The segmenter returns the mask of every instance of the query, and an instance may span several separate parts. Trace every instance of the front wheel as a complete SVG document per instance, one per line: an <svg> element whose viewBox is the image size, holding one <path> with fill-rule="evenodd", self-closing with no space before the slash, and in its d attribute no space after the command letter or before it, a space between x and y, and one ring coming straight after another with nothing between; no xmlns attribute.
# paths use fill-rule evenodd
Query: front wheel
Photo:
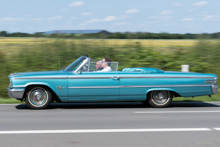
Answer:
<svg viewBox="0 0 220 147"><path fill-rule="evenodd" d="M172 101L173 97L172 93L171 93L168 91L153 91L149 93L147 99L148 104L153 107L157 108L161 108L169 106Z"/></svg>
<svg viewBox="0 0 220 147"><path fill-rule="evenodd" d="M31 87L27 90L26 97L25 101L28 107L34 109L42 109L47 108L50 104L52 100L52 95L49 89L45 87Z"/></svg>

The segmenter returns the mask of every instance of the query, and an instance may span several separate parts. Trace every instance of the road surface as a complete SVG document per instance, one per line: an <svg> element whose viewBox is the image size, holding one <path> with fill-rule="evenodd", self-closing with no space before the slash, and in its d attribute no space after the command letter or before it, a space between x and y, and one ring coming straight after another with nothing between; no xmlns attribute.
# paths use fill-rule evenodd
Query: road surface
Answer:
<svg viewBox="0 0 220 147"><path fill-rule="evenodd" d="M38 110L31 110L24 104L0 104L0 140L1 146L32 146L30 147L49 146L57 147L64 146L82 146L97 147L124 146L135 147L139 146L162 147L160 146L167 147L175 146L182 147L199 147L203 146L220 147L220 102L173 102L169 108L153 108L147 107L141 103L101 103L51 104L50 109Z"/></svg>

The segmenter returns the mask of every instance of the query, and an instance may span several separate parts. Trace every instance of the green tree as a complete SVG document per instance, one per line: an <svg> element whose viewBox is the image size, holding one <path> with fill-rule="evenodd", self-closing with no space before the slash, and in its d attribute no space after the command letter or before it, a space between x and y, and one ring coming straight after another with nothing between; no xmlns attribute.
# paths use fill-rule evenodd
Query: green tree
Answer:
<svg viewBox="0 0 220 147"><path fill-rule="evenodd" d="M7 37L8 35L9 34L5 31L1 31L0 34L1 37Z"/></svg>

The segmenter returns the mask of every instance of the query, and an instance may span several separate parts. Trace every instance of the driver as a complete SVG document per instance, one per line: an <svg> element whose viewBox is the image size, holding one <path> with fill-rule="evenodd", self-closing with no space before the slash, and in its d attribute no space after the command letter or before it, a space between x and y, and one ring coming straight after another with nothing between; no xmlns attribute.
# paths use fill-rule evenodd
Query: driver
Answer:
<svg viewBox="0 0 220 147"><path fill-rule="evenodd" d="M102 66L102 61L101 60L95 63L97 64L95 66L97 71L101 71L103 69Z"/></svg>
<svg viewBox="0 0 220 147"><path fill-rule="evenodd" d="M110 61L111 63L111 59L108 57L103 57L102 62L102 68L104 68L100 71L107 72L111 72L112 70L110 66L111 65Z"/></svg>

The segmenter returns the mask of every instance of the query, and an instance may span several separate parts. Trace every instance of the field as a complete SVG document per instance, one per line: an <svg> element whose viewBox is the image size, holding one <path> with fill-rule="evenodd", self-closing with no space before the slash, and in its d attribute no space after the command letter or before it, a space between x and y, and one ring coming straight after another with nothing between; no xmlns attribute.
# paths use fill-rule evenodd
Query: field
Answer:
<svg viewBox="0 0 220 147"><path fill-rule="evenodd" d="M78 44L84 44L96 46L113 47L121 47L125 45L128 45L133 44L138 42L139 43L144 47L153 47L156 49L155 50L159 51L162 49L163 51L168 51L169 53L169 49L167 50L167 48L173 47L173 48L177 47L180 48L184 48L195 45L197 41L198 40L137 40L133 39L129 40L123 39L125 40L119 39L110 39L106 40L102 39L63 39L68 43L73 43L77 45ZM48 43L48 44L52 43L57 39L33 38L0 38L0 48L2 51L6 51L6 50L11 52L18 51L18 48L22 48L28 46L36 46L43 43ZM211 42L215 42L215 40L214 40Z"/></svg>
<svg viewBox="0 0 220 147"><path fill-rule="evenodd" d="M82 44L90 46L107 47L119 48L121 50L125 46L129 46L139 42L142 47L152 47L156 51L167 53L168 51L168 53L174 51L171 49L180 48L183 50L187 50L189 46L190 47L195 45L198 41L199 40L188 40L182 39L178 40L166 39L168 40L154 39L138 39L140 40L134 39L60 39L67 43L73 43L76 45L80 45ZM43 38L27 38L17 37L19 38L13 37L0 37L0 49L2 52L6 52L11 55L11 52L18 52L20 48L27 48L31 49L31 47L36 46L38 46L42 44L49 44L53 43L57 40L61 41L59 39ZM218 40L209 40L209 42L215 43Z"/></svg>
<svg viewBox="0 0 220 147"><path fill-rule="evenodd" d="M14 103L15 101L7 97L7 91L6 89L9 83L7 76L11 73L17 72L40 71L55 70L59 69L58 58L59 53L61 67L66 66L80 56L86 53L92 58L98 59L108 55L113 61L119 62L119 70L125 67L155 67L163 70L180 71L182 63L190 65L190 71L195 72L210 73L214 73L220 76L220 70L218 69L220 62L220 44L218 40L137 40L131 39L131 40L99 39L61 39L39 38L0 38L0 78L0 103ZM209 98L208 96L192 98L175 98L176 101L188 100L193 101L218 101L220 97L220 93Z"/></svg>
<svg viewBox="0 0 220 147"><path fill-rule="evenodd" d="M62 39L65 40L67 42L73 42L76 44L86 43L89 44L96 44L108 46L122 46L126 44L130 44L138 42L143 46L150 47L148 46L155 47L186 47L195 45L198 40L194 40L180 39L182 40L174 39L176 40L168 39L164 40L158 39ZM57 39L43 38L23 38L9 37L11 38L0 37L0 45L32 45L41 44L42 42L46 43L50 43ZM208 40L212 42L217 42L217 40Z"/></svg>

